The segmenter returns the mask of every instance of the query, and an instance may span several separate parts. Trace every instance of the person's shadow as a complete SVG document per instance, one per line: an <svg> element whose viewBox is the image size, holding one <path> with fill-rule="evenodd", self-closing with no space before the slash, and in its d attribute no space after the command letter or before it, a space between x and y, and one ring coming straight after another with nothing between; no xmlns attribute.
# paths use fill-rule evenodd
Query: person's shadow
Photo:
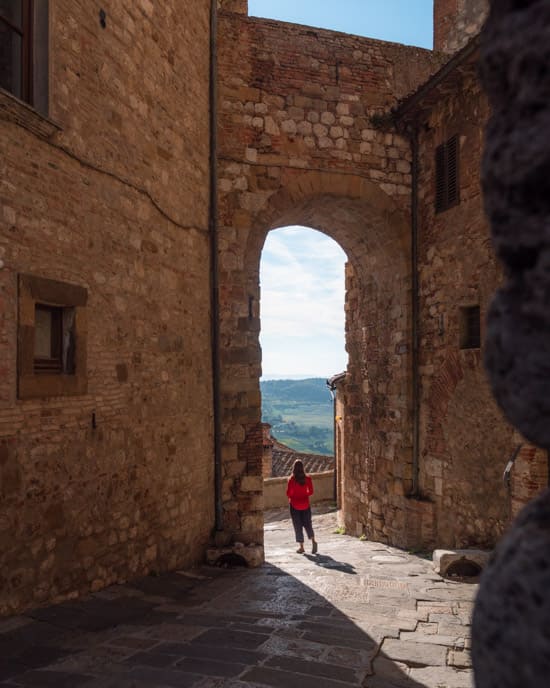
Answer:
<svg viewBox="0 0 550 688"><path fill-rule="evenodd" d="M348 574L357 575L357 573L354 566L348 563L338 561L327 555L315 554L305 554L305 556L308 560L321 567L342 572Z"/></svg>

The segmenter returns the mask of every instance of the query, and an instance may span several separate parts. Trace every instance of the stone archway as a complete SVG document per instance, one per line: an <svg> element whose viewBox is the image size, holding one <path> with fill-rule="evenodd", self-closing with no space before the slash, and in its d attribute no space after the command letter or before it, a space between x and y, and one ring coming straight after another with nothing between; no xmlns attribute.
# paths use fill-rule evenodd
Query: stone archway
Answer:
<svg viewBox="0 0 550 688"><path fill-rule="evenodd" d="M407 213L372 181L351 174L281 169L277 173L278 189L256 197L253 205L246 193L222 193L220 239L220 307L223 497L224 529L242 542L260 542L263 538L261 401L260 396L261 354L259 344L259 271L261 251L269 230L298 223L318 230L332 237L348 255L346 310L346 344L349 356L348 377L345 392L345 453L347 465L343 502L347 530L381 540L396 542L405 529L405 495L411 488L410 362L410 239Z"/></svg>
<svg viewBox="0 0 550 688"><path fill-rule="evenodd" d="M268 230L295 223L323 231L337 241L348 255L347 298L347 342L350 374L345 393L345 450L347 463L344 510L348 531L399 544L407 544L408 518L416 525L421 519L423 506L405 498L411 486L412 468L411 399L410 304L409 220L412 178L410 141L387 127L386 113L439 67L442 58L430 51L243 15L242 3L223 4L217 20L218 119L217 142L221 397L222 416L223 520L227 536L259 543L263 535L261 463L261 425L258 273L261 250Z"/></svg>

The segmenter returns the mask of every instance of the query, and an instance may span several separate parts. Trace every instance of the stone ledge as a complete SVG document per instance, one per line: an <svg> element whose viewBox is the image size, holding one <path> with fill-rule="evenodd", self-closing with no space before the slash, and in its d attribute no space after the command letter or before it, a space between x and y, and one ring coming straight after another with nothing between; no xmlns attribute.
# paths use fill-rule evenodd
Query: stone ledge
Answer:
<svg viewBox="0 0 550 688"><path fill-rule="evenodd" d="M206 563L213 566L226 566L228 567L246 564L249 568L255 568L261 566L264 562L265 558L264 553L264 546L253 544L246 546L240 543L226 547L213 547L206 550Z"/></svg>
<svg viewBox="0 0 550 688"><path fill-rule="evenodd" d="M22 127L43 138L49 138L62 129L60 125L43 115L26 103L20 100L0 87L0 119L6 120L14 123Z"/></svg>
<svg viewBox="0 0 550 688"><path fill-rule="evenodd" d="M471 549L465 549L461 550L435 550L433 553L433 561L435 572L442 576L447 576L449 569L453 564L463 563L471 563L480 568L480 573L487 565L491 555L491 551L486 551Z"/></svg>

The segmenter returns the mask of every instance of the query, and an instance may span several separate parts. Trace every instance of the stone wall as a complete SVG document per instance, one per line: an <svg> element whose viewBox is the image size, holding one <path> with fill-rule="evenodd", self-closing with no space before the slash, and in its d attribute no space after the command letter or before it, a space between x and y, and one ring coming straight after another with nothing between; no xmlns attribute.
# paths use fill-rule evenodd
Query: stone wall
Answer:
<svg viewBox="0 0 550 688"><path fill-rule="evenodd" d="M201 558L213 523L213 458L210 341L208 205L209 107L209 6L201 0L154 2L127 0L105 4L106 27L100 27L97 4L59 0L51 4L51 118L60 125L58 131L3 95L2 112L10 118L0 120L0 508L0 614L73 596L134 576L192 564ZM87 288L87 393L79 396L17 399L17 345L18 274L31 274Z"/></svg>
<svg viewBox="0 0 550 688"><path fill-rule="evenodd" d="M434 0L434 49L448 53L453 53L463 47L467 41L480 31L488 11L488 0Z"/></svg>
<svg viewBox="0 0 550 688"><path fill-rule="evenodd" d="M181 3L122 0L105 8L104 28L90 3L57 0L52 6L51 123L0 93L0 499L0 613L74 596L138 574L189 565L201 557L214 520L208 209L209 193L209 8L198 0ZM501 275L490 250L482 208L478 170L487 105L472 74L436 100L420 138L421 495L411 500L412 478L410 142L388 126L387 112L440 66L442 57L428 51L306 27L246 17L247 0L220 0L219 35L219 204L221 381L224 539L260 543L263 527L259 261L268 230L299 223L330 234L347 253L346 339L350 362L337 404L338 492L347 531L404 546L492 544L517 504L544 481L542 452L524 453L513 478L512 506L500 478L516 439L490 397L481 366L482 350L460 350L460 307L478 303L483 314ZM17 287L22 274L85 288L87 364L78 396L18 398L18 310L26 316ZM460 135L462 194L460 206L434 214L434 147L456 133ZM486 4L443 0L435 7L437 48L451 53L478 29Z"/></svg>
<svg viewBox="0 0 550 688"><path fill-rule="evenodd" d="M481 91L476 69L476 55L472 52L465 54L445 76L439 74L396 110L400 131L417 132L419 151L417 189L418 200L419 362L419 469L418 492L411 494L411 472L407 453L392 462L387 440L393 436L388 420L408 411L402 397L379 397L387 382L380 380L364 394L353 378L342 385L344 398L343 423L347 434L357 434L361 428L352 410L359 406L367 418L372 409L386 409L372 424L373 431L362 434L366 442L358 448L367 455L377 455L377 471L361 473L361 456L350 455L346 446L342 469L344 497L342 519L349 531L383 536L394 544L444 547L493 546L509 523L520 503L529 500L543 488L547 475L546 454L526 443L512 472L509 490L501 477L511 454L521 440L504 419L490 393L483 366L485 318L494 293L503 278L491 247L481 191L480 166L484 133L481 124L489 118L489 106ZM459 203L437 213L436 209L436 149L453 137L458 137L458 157ZM351 357L366 364L373 344L367 340L371 326L363 336L357 318L348 321L347 340ZM355 313L368 309L354 265L347 268L347 311ZM479 308L480 341L472 345L465 342L465 312L473 307ZM396 349L404 343L398 330L393 333ZM384 444L386 451L371 450L375 444ZM366 365L363 379L368 382L370 368Z"/></svg>
<svg viewBox="0 0 550 688"><path fill-rule="evenodd" d="M501 272L490 246L488 226L484 215L479 172L483 141L483 130L480 124L488 118L488 107L473 66L453 82L452 91L439 98L420 132L419 237L421 407L421 490L434 504L436 545L445 547L492 546L509 521L509 497L503 485L502 474L516 442L512 428L505 421L491 395L482 362L483 357L486 314L494 292L501 281ZM459 161L460 203L443 212L435 213L435 148L457 134L460 139ZM481 320L481 348L461 348L461 307L480 306Z"/></svg>
<svg viewBox="0 0 550 688"><path fill-rule="evenodd" d="M399 284L394 280L394 297L379 304L369 298L370 283L362 289L359 273L352 265L347 265L346 276L346 344L350 356L349 373L339 391L342 398L338 433L343 439L342 457L338 464L340 470L341 522L349 533L404 547L428 547L434 540L433 504L429 501L410 496L413 489L413 458L411 372L411 275L398 300ZM379 272L380 260L375 260L368 267L373 272ZM397 276L394 262L394 271L383 265L384 272ZM411 229L408 224L407 231L409 242Z"/></svg>
<svg viewBox="0 0 550 688"><path fill-rule="evenodd" d="M261 355L258 342L260 308L259 261L266 234L270 229L298 223L330 234L346 252L357 281L348 291L347 330L350 374L345 453L350 468L343 495L366 512L363 518L353 512L353 531L367 523L371 537L391 539L402 526L374 520L365 505L372 494L394 492L396 475L402 500L405 481L411 478L410 399L408 377L410 368L409 259L410 146L406 138L380 129L380 116L433 72L441 62L432 52L307 27L222 13L219 18L219 204L222 379L224 490L224 523L228 540L237 533L239 541L250 542L262 539L260 396Z"/></svg>
<svg viewBox="0 0 550 688"><path fill-rule="evenodd" d="M265 479L263 484L264 504L264 508L268 509L288 507L288 499L286 495L286 489L288 481L287 477L281 478L273 478ZM313 504L334 501L334 470L317 473L310 473L314 487L314 493L310 500Z"/></svg>

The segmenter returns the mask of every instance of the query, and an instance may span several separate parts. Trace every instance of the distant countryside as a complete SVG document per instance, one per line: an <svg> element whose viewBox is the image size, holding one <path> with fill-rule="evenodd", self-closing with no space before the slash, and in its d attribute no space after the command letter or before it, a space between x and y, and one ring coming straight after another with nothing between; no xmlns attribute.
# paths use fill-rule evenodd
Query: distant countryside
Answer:
<svg viewBox="0 0 550 688"><path fill-rule="evenodd" d="M262 420L272 426L272 435L279 441L297 451L327 455L332 455L334 451L333 436L333 407L331 397L324 378L312 378L301 380L269 380L261 381L262 403Z"/></svg>

